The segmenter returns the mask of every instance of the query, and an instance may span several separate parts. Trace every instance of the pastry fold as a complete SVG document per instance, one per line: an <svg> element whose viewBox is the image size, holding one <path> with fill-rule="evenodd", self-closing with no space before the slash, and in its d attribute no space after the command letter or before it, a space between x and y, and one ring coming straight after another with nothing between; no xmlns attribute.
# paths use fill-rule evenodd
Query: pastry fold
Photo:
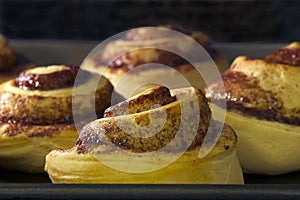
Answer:
<svg viewBox="0 0 300 200"><path fill-rule="evenodd" d="M223 124L216 121L211 121L211 113L206 99L200 90L193 88L185 88L168 91L164 86L152 88L129 99L107 109L104 114L105 117L91 122L84 126L74 147L70 149L64 149L51 151L46 158L45 170L54 183L179 183L232 183L240 184L244 182L240 166L235 151L235 147L237 139L233 130L228 126L224 124L221 134L212 150L203 159L199 153L202 144L210 125L213 133Z"/></svg>
<svg viewBox="0 0 300 200"><path fill-rule="evenodd" d="M137 93L154 85L149 83L157 83L157 85L166 85L170 88L179 88L192 86L198 88L203 89L206 84L203 78L203 74L209 76L213 76L207 74L212 67L224 72L228 65L223 55L212 46L210 41L206 35L200 32L188 32L182 28L170 26L164 26L160 27L145 27L130 30L124 37L110 41L105 45L103 49L97 49L90 54L84 61L81 66L82 68L93 72L102 74L110 80L118 92L128 99L133 93ZM181 34L174 34L171 30L183 33ZM181 81L184 78L187 82ZM197 48L195 44L199 44Z"/></svg>
<svg viewBox="0 0 300 200"><path fill-rule="evenodd" d="M91 81L90 77L99 75L88 73L86 80L77 85L73 88L74 83L79 67L73 66L54 65L50 66L43 66L24 71L15 79L5 82L0 85L0 166L8 169L28 172L33 173L40 173L44 172L45 157L52 149L71 147L78 137L78 132L73 120L72 104L78 111L83 111L83 118L93 112L101 115L106 108L110 106L111 96L113 88L109 81L102 77L97 86L95 94L86 92L78 92L74 94L73 89L86 91L95 82ZM88 110L90 102L91 96L95 98L95 110ZM81 96L75 102L71 102L75 95ZM67 83L63 81L68 79L73 80ZM75 73L68 73L75 71Z"/></svg>
<svg viewBox="0 0 300 200"><path fill-rule="evenodd" d="M239 138L237 147L237 151L243 170L248 173L269 174L274 175L300 170L300 149L298 147L300 136L300 103L298 99L300 95L300 91L298 87L298 82L300 78L300 43L295 42L268 55L263 59L255 59L244 56L237 57L233 62L230 68L223 74L222 79L211 84L206 91L206 96L214 100L216 104L225 99L227 103L227 110L226 123L233 127ZM220 90L222 83L225 85L225 91ZM225 108L215 107L219 111Z"/></svg>

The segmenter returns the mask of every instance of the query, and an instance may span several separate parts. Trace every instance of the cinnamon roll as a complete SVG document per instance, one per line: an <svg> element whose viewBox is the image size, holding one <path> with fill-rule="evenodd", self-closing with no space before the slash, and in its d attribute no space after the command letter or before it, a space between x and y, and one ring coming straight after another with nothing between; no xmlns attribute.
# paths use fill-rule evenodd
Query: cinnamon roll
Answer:
<svg viewBox="0 0 300 200"><path fill-rule="evenodd" d="M95 97L95 108L96 112L99 116L103 114L104 109L110 106L110 99L113 87L108 80L102 77L97 86L95 94L86 92L86 88L91 87L91 78L98 75L85 71L81 72L84 78L77 85L73 87L76 76L79 70L77 66L54 65L50 66L44 66L28 69L20 73L18 77L3 83L0 86L0 167L12 170L16 170L34 173L39 173L44 172L45 157L52 149L71 147L79 136L73 120L72 105L76 109L82 112L83 118L93 111L88 110L91 97ZM83 92L75 94L82 96L76 102L72 102L72 97L74 97L73 88L76 89Z"/></svg>
<svg viewBox="0 0 300 200"><path fill-rule="evenodd" d="M226 123L233 127L239 138L237 148L237 153L243 169L246 173L251 173L275 175L300 170L300 102L298 98L300 95L299 85L300 73L300 42L295 42L268 55L263 59L255 59L244 56L240 56L235 59L230 67L223 75L222 79L211 84L206 91L207 98L214 98L216 104L225 98L227 103L227 110ZM223 93L219 88L223 81L226 90ZM224 109L220 107L216 106L216 111Z"/></svg>
<svg viewBox="0 0 300 200"><path fill-rule="evenodd" d="M81 66L82 68L93 72L102 74L110 80L114 86L117 92L128 98L132 95L149 87L153 87L154 83L158 83L158 85L166 85L170 88L177 88L193 86L197 88L204 89L205 82L202 76L212 67L217 68L223 73L227 67L227 63L223 55L212 46L207 36L200 32L189 32L179 27L171 26L164 26L160 27L148 27L133 29L127 32L126 36L107 42L103 49L96 50L89 55L84 61ZM188 81L188 85L179 81L184 78ZM203 74L198 73L200 69ZM201 47L195 47L196 44Z"/></svg>
<svg viewBox="0 0 300 200"><path fill-rule="evenodd" d="M12 47L9 43L4 37L4 36L0 34L0 83L1 83L12 78L17 76L18 73L26 68L33 67L33 63L27 58L23 55L16 53Z"/></svg>
<svg viewBox="0 0 300 200"><path fill-rule="evenodd" d="M143 91L129 99L107 109L104 114L104 118L93 121L84 126L74 147L69 149L53 150L47 155L45 169L54 183L243 183L243 178L240 166L235 153L235 147L237 139L233 130L229 126L224 125L221 135L210 153L202 159L198 154L210 125L211 113L206 99L200 90L193 88L185 88L170 90L163 85ZM217 121L212 121L212 133L222 124Z"/></svg>

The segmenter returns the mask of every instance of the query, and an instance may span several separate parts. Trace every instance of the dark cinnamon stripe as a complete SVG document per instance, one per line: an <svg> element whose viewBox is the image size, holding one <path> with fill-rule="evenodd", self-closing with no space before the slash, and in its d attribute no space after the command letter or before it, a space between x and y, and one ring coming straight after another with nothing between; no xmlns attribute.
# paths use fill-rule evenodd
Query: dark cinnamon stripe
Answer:
<svg viewBox="0 0 300 200"><path fill-rule="evenodd" d="M177 54L160 49L156 48L152 48L157 52L158 56L152 60L147 63L137 58L131 58L130 53L126 52L122 55L113 60L111 63L107 63L107 60L102 63L101 59L95 57L94 60L99 63L106 65L113 69L117 69L121 68L127 71L142 64L155 63L163 64L173 68L186 64L190 63ZM142 27L141 29L134 29L128 32L127 33L124 39L126 41L142 41L153 40L155 39L173 37L172 33L167 31L159 31L159 29L153 28L154 29L149 28L146 32ZM205 34L199 32L195 33L189 31L179 26L171 25L161 26L161 27L165 28L179 32L191 37L193 39L206 50L212 59L217 59L221 54L214 48L213 48ZM133 51L140 51L140 54L147 54L146 50L150 48L141 48ZM198 55L198 62L204 61L202 55ZM198 54L195 52L191 52L191 54ZM117 57L114 54L111 58Z"/></svg>
<svg viewBox="0 0 300 200"><path fill-rule="evenodd" d="M127 52L124 54L115 59L110 63L109 62L108 66L113 69L121 68L125 70L123 71L128 71L133 68L144 64L153 63L157 63L169 66L170 67L174 67L185 64L186 64L190 63L180 56L174 53L159 49L151 48L140 48L140 49ZM149 50L152 49L157 52L158 57L156 57L152 60L148 62L134 58L131 57L130 54L135 54L135 51L141 53L139 54L147 53L148 49Z"/></svg>
<svg viewBox="0 0 300 200"><path fill-rule="evenodd" d="M126 114L130 114L137 113L145 111L150 110L152 106L159 104L161 106L163 106L172 102L176 101L176 97L175 96L171 96L170 92L168 88L163 86L161 86L156 88L150 93L141 95L134 99L124 101L117 104L106 109L104 113L104 117L109 117L118 116Z"/></svg>
<svg viewBox="0 0 300 200"><path fill-rule="evenodd" d="M293 116L288 117L283 114L282 109L283 103L280 99L276 98L276 95L270 91L266 91L259 87L257 79L253 77L250 79L244 74L240 72L235 72L229 71L223 75L223 80L225 88L225 93L219 90L221 82L217 82L210 86L211 96L214 100L214 102L220 106L222 104L218 100L221 96L226 98L227 106L227 110L234 111L238 111L239 114L246 116L252 116L258 119L263 119L271 121L275 121L300 126L300 118Z"/></svg>
<svg viewBox="0 0 300 200"><path fill-rule="evenodd" d="M28 137L41 137L52 136L62 131L70 130L75 131L76 131L75 125L71 123L60 124L44 125L45 126L32 125L20 123L13 124L9 123L0 123L1 133L2 134L11 137L26 133L27 135L28 133Z"/></svg>
<svg viewBox="0 0 300 200"><path fill-rule="evenodd" d="M16 86L24 90L44 90L44 91L57 89L61 88L72 87L74 84L78 71L80 70L78 66L69 66L68 69L63 70L45 74L34 74L29 71L26 70L20 73L18 77L16 78L15 82ZM80 79L86 81L91 75L89 72L85 71L81 74L85 75L85 79Z"/></svg>
<svg viewBox="0 0 300 200"><path fill-rule="evenodd" d="M300 66L300 49L292 49L284 48L279 50L278 50L270 54L265 57L265 61L270 62L284 64L295 66Z"/></svg>
<svg viewBox="0 0 300 200"><path fill-rule="evenodd" d="M263 119L267 120L272 121L294 125L300 126L300 118L296 117L284 117L277 108L272 108L265 110L259 110L255 108L252 108L246 107L241 104L232 101L228 101L230 102L227 102L227 110L234 111L238 111L239 114L246 116L252 116L257 118L258 119Z"/></svg>

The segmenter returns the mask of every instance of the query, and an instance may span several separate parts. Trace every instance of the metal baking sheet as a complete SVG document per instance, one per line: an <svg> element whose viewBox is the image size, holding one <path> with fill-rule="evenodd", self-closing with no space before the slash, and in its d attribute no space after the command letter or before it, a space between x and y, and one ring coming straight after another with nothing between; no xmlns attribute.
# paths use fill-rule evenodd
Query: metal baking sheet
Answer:
<svg viewBox="0 0 300 200"><path fill-rule="evenodd" d="M202 198L209 199L263 199L267 198L274 199L300 199L300 172L296 172L278 176L268 176L244 174L245 185L145 185L116 185L112 184L80 185L68 185L52 184L47 174L30 174L19 172L0 170L0 199L100 199L181 199L185 198L192 199L198 199ZM88 54L99 42L95 41L51 41L37 40L31 41L15 40L11 42L17 52L22 53L34 60L37 65L60 64L71 64L80 65L83 60ZM223 43L218 43L214 45L227 57L229 64L237 55L246 55L252 57L262 57L266 54L287 44L267 44L263 43L257 44L243 44L237 43L233 44Z"/></svg>
<svg viewBox="0 0 300 200"><path fill-rule="evenodd" d="M4 199L86 199L149 199L169 199L190 199L233 200L254 199L258 200L265 199L290 199L292 200L299 199L299 186L277 185L198 185L61 185L39 184L41 185L31 184L24 185L16 184L7 184L7 185L0 187L1 198Z"/></svg>

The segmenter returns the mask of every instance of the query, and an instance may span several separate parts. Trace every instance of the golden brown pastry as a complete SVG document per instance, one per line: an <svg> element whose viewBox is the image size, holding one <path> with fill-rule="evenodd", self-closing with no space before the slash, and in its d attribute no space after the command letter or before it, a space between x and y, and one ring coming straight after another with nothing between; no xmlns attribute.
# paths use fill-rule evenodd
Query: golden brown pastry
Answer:
<svg viewBox="0 0 300 200"><path fill-rule="evenodd" d="M70 149L53 150L47 155L45 169L54 183L178 183L243 183L243 178L240 166L235 153L236 136L233 130L228 126L224 125L222 133L212 151L204 158L200 158L199 152L208 129L213 132L223 124L216 121L211 122L212 129L209 129L211 117L211 113L204 95L200 90L193 88L183 88L169 91L166 87L161 86L149 89L127 100L109 108L105 112L103 118L91 122L84 126L74 147Z"/></svg>
<svg viewBox="0 0 300 200"><path fill-rule="evenodd" d="M269 174L272 175L285 173L298 170L300 169L300 102L298 97L300 96L299 84L300 76L300 42L295 42L268 55L263 59L254 59L244 56L237 57L233 62L229 70L226 71L222 77L225 88L225 93L219 89L223 81L219 80L210 85L206 94L208 98L213 98L217 105L222 96L227 102L227 110L226 123L233 127L239 137L237 148L237 153L243 169L247 173ZM216 111L220 111L224 108L215 107Z"/></svg>
<svg viewBox="0 0 300 200"><path fill-rule="evenodd" d="M151 87L156 83L159 85L165 85L171 88L178 88L192 86L203 90L205 83L201 75L213 74L208 72L212 68L218 69L223 73L228 66L225 59L211 44L206 35L200 32L188 32L179 27L171 26L165 26L163 27L148 27L133 29L128 32L123 38L112 40L105 45L103 49L95 50L84 61L81 66L82 68L93 72L102 74L110 80L118 93L128 98L133 94L146 88ZM181 81L184 77L188 82ZM149 65L149 63L156 63L156 65Z"/></svg>
<svg viewBox="0 0 300 200"><path fill-rule="evenodd" d="M76 76L78 73L79 67L74 66L56 65L50 66L43 66L30 69L24 71L16 78L3 83L0 86L0 167L12 170L16 170L34 173L40 173L44 171L45 156L53 149L71 147L79 136L73 120L72 105L78 111L82 112L83 118L89 115L94 110L88 110L91 97L95 97L95 108L96 112L99 116L103 113L104 109L110 106L111 98L113 87L108 80L102 77L97 86L95 94L86 89L91 87L94 82L90 80L94 76L99 76L85 71L81 71L84 77L81 81L73 87ZM79 95L76 102L72 102L73 95ZM72 90L77 90L76 94Z"/></svg>
<svg viewBox="0 0 300 200"><path fill-rule="evenodd" d="M14 51L12 47L4 37L4 36L0 34L0 83L1 83L14 77L17 76L18 73L26 68L33 67L33 65L31 61L27 58L22 55L18 54Z"/></svg>

